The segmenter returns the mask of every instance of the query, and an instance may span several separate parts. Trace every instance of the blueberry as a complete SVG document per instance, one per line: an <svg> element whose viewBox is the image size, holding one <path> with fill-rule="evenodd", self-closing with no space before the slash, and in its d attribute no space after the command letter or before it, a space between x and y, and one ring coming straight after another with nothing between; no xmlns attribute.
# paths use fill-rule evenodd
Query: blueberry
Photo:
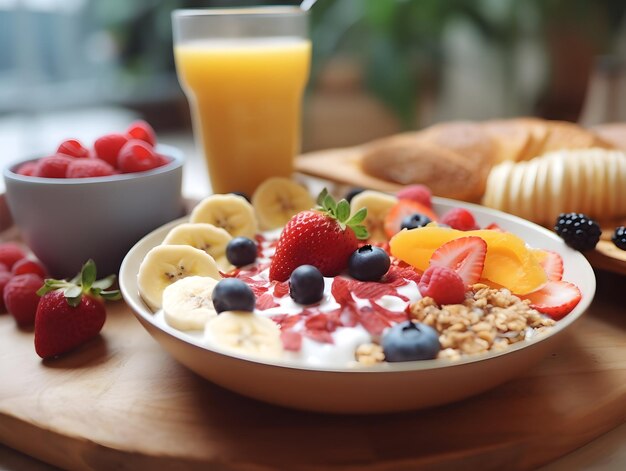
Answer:
<svg viewBox="0 0 626 471"><path fill-rule="evenodd" d="M250 203L251 201L250 197L245 193L244 192L236 191L232 191L231 194L243 197L245 199Z"/></svg>
<svg viewBox="0 0 626 471"><path fill-rule="evenodd" d="M344 198L349 202L357 195L361 193L366 190L364 188L356 187L351 189L350 189L346 194Z"/></svg>
<svg viewBox="0 0 626 471"><path fill-rule="evenodd" d="M432 220L428 217L418 213L417 213L404 217L401 222L401 229L413 229L423 227L432 222Z"/></svg>
<svg viewBox="0 0 626 471"><path fill-rule="evenodd" d="M323 298L324 286L324 278L320 271L315 267L311 265L301 265L293 271L289 279L290 295L296 303L306 305L318 302Z"/></svg>
<svg viewBox="0 0 626 471"><path fill-rule="evenodd" d="M361 281L379 281L387 272L390 266L390 259L388 254L382 249L378 247L369 245L365 245L353 252L348 261L348 269L350 276Z"/></svg>
<svg viewBox="0 0 626 471"><path fill-rule="evenodd" d="M424 324L406 321L395 325L384 331L381 342L386 361L394 362L435 359L441 347L439 341L437 331L431 327Z"/></svg>
<svg viewBox="0 0 626 471"><path fill-rule="evenodd" d="M218 313L225 311L253 311L255 306L255 297L250 287L244 282L235 278L225 278L218 282L213 291L212 296L213 305Z"/></svg>
<svg viewBox="0 0 626 471"><path fill-rule="evenodd" d="M226 249L226 256L229 262L237 267L244 266L255 262L257 255L257 244L251 239L244 237L235 237L228 242Z"/></svg>

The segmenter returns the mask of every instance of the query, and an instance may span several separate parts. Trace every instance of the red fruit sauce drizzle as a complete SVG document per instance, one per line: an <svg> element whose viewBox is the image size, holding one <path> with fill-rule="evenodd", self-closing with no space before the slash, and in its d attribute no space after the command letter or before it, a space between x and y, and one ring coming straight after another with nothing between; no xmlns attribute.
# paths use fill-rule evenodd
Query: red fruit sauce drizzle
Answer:
<svg viewBox="0 0 626 471"><path fill-rule="evenodd" d="M303 336L321 343L333 344L332 334L338 327L353 327L360 324L374 337L380 336L385 328L408 319L408 298L398 292L398 288L405 286L412 281L418 283L421 275L409 266L393 259L388 272L380 282L366 282L340 276L334 278L331 288L332 295L340 307L331 311L321 312L319 305L305 306L298 314L275 314L269 317L281 327L281 340L286 351L300 351ZM222 275L226 277L235 277L247 283L256 295L256 309L263 311L281 306L277 301L289 295L289 282L278 282L254 278L269 267L269 262L264 262L254 266L238 268ZM407 303L407 309L401 312L389 310L379 304L379 300L386 295L398 297ZM260 253L275 246L275 242L266 240L260 235L256 239ZM358 305L354 297L364 300L368 300L371 306Z"/></svg>

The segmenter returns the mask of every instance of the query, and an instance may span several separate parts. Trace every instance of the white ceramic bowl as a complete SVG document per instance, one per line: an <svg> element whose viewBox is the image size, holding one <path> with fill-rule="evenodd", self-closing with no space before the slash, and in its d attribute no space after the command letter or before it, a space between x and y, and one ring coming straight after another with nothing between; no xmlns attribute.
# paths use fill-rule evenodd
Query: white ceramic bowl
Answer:
<svg viewBox="0 0 626 471"><path fill-rule="evenodd" d="M487 390L517 376L537 363L556 347L563 331L573 324L589 307L595 292L595 277L591 267L583 255L567 247L559 237L546 229L520 218L476 205L435 197L434 208L440 214L453 207L465 207L473 212L479 224L483 226L493 222L523 238L530 246L556 251L563 257L565 270L563 279L575 283L582 291L582 299L576 308L546 334L513 345L501 352L494 352L468 357L460 361L433 360L382 364L366 368L315 368L252 360L211 350L183 333L157 324L152 313L139 297L136 281L139 265L149 249L160 243L171 228L184 220L178 220L166 225L148 235L135 245L125 258L120 271L120 285L124 298L146 330L177 360L201 376L232 391L270 403L305 410L338 413L378 413L418 409L453 402Z"/></svg>

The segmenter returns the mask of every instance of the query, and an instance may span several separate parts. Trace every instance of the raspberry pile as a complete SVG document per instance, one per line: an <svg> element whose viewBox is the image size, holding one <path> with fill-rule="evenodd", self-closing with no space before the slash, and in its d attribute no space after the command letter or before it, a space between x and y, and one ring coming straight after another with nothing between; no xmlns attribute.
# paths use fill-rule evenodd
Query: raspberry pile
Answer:
<svg viewBox="0 0 626 471"><path fill-rule="evenodd" d="M20 175L47 178L87 178L108 176L125 173L133 173L147 171L160 167L169 163L170 159L156 151L156 135L152 127L146 122L141 120L132 123L124 133L114 133L102 136L95 141L92 150L88 149L78 139L69 139L62 142L53 155L48 156L22 164L15 172Z"/></svg>

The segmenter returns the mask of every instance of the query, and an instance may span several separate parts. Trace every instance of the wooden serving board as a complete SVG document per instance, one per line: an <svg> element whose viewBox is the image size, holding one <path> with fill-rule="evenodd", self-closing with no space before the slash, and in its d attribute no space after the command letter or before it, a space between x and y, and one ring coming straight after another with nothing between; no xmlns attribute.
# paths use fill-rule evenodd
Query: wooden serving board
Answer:
<svg viewBox="0 0 626 471"><path fill-rule="evenodd" d="M387 192L396 192L404 186L374 177L363 172L360 166L361 147L354 147L333 149L309 153L298 157L295 164L297 172L332 182L341 187L353 187L364 188ZM626 224L626 218L612 221L601 221L603 232L603 237L595 250L585 254L593 267L626 275L626 252L619 249L609 240L616 226Z"/></svg>
<svg viewBox="0 0 626 471"><path fill-rule="evenodd" d="M10 315L0 314L0 442L27 454L65 469L131 469L135 470L200 469L256 471L277 470L443 470L447 469L530 470L575 449L626 421L626 323L619 277L604 272L599 278L599 292L588 313L565 334L562 346L526 375L469 400L429 410L383 416L336 416L298 412L264 404L231 393L203 380L177 363L145 332L123 301L109 305L108 320L101 335L80 349L57 360L41 361L34 353L32 332L17 329Z"/></svg>

